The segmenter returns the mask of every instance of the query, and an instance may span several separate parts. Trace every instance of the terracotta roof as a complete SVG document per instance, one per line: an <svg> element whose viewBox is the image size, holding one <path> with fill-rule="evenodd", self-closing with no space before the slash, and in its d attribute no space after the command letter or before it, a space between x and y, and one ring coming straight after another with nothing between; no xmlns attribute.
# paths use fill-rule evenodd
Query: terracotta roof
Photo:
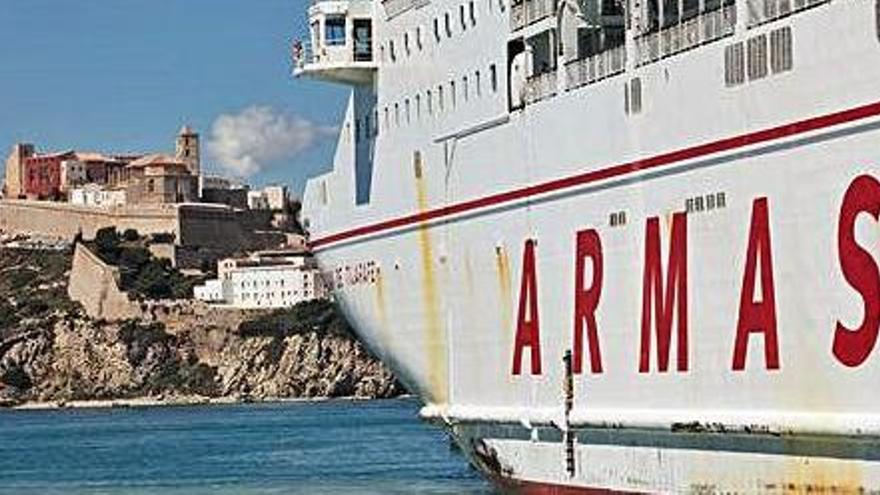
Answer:
<svg viewBox="0 0 880 495"><path fill-rule="evenodd" d="M131 162L127 167L137 168L153 166L173 166L186 167L187 164L173 156L165 154L150 154Z"/></svg>
<svg viewBox="0 0 880 495"><path fill-rule="evenodd" d="M74 155L73 149L68 151L50 153L36 154L28 158L39 159L63 158L65 157Z"/></svg>
<svg viewBox="0 0 880 495"><path fill-rule="evenodd" d="M75 152L76 160L84 162L114 162L118 161L116 158L108 156L98 152Z"/></svg>

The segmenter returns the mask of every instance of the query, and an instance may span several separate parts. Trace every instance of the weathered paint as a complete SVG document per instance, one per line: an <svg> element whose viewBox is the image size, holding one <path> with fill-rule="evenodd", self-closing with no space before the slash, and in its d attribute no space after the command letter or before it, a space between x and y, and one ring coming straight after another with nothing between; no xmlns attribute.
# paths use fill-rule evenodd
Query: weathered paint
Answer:
<svg viewBox="0 0 880 495"><path fill-rule="evenodd" d="M445 324L442 320L440 294L438 290L434 265L435 250L432 244L429 226L425 224L421 224L418 229L418 234L417 238L421 260L421 292L424 309L423 317L425 321L424 327L426 331L425 347L428 367L428 402L438 404L446 404L448 395L448 361ZM428 207L427 191L420 157L416 156L416 164L417 171L416 176L417 199L419 211L425 211Z"/></svg>

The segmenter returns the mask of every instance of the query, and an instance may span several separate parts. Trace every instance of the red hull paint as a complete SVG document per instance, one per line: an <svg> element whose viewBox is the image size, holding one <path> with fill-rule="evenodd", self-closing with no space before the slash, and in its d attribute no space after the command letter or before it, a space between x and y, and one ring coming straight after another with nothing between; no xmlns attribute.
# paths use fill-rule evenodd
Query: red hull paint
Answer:
<svg viewBox="0 0 880 495"><path fill-rule="evenodd" d="M504 493L518 495L643 495L638 492L629 492L598 488L569 486L518 480L499 480L495 479L493 483Z"/></svg>
<svg viewBox="0 0 880 495"><path fill-rule="evenodd" d="M732 151L749 146L787 138L844 124L855 122L880 115L880 101L870 104L830 114L707 143L635 161L508 191L422 212L359 227L316 239L309 244L316 249L330 244L457 215L479 209L581 186L600 181L658 168L719 153Z"/></svg>

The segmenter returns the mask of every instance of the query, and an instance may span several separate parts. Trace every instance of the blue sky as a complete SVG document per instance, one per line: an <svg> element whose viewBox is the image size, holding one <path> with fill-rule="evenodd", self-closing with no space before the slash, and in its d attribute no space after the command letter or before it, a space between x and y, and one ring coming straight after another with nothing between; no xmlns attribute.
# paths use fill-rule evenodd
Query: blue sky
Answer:
<svg viewBox="0 0 880 495"><path fill-rule="evenodd" d="M301 191L304 178L328 168L335 144L334 129L341 119L347 94L345 87L307 81L294 81L290 75L289 40L306 35L305 0L0 0L0 144L4 158L15 141L34 142L40 150L76 149L115 152L173 150L174 134L186 122L202 133L204 168L222 171L221 165L250 173L251 183L283 182ZM219 121L215 137L211 132Z"/></svg>

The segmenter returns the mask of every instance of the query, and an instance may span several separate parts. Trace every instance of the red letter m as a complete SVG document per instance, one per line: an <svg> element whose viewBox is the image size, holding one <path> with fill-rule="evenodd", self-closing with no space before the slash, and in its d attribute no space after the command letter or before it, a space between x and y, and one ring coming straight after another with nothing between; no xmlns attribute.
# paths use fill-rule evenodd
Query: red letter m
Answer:
<svg viewBox="0 0 880 495"><path fill-rule="evenodd" d="M677 371L688 371L687 298L687 217L685 213L675 213L673 219L670 247L667 267L668 273L666 285L664 287L661 260L659 221L657 217L648 219L646 230L645 261L643 283L643 295L640 362L639 372L646 373L650 371L650 364L652 305L655 309L657 348L657 364L660 372L668 372L669 364L673 314L673 307L677 307Z"/></svg>

